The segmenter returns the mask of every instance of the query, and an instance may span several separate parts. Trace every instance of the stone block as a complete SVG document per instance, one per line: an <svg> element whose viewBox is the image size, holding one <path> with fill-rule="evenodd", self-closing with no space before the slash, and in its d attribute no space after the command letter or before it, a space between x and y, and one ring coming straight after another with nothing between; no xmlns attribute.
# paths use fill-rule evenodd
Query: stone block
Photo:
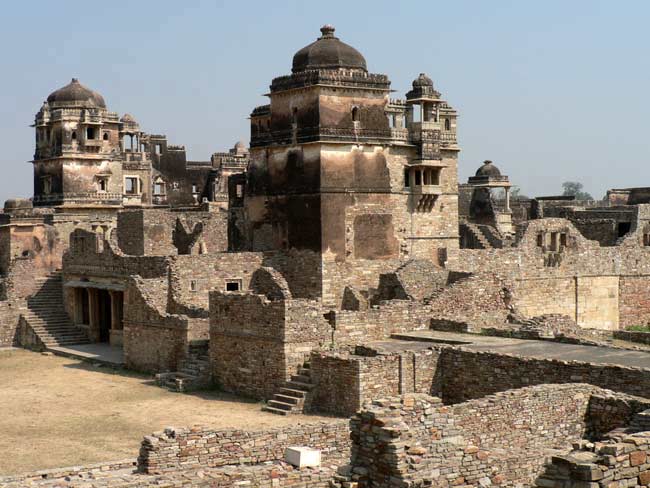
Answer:
<svg viewBox="0 0 650 488"><path fill-rule="evenodd" d="M285 461L297 467L316 467L320 466L321 460L321 451L319 450L308 447L296 446L286 448L285 453Z"/></svg>

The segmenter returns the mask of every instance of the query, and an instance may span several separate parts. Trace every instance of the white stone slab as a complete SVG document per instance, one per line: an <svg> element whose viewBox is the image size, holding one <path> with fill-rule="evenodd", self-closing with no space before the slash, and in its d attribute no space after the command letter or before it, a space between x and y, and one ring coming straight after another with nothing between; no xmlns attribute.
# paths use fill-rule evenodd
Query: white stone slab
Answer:
<svg viewBox="0 0 650 488"><path fill-rule="evenodd" d="M300 446L292 446L285 449L285 461L297 467L318 467L321 463L321 450Z"/></svg>

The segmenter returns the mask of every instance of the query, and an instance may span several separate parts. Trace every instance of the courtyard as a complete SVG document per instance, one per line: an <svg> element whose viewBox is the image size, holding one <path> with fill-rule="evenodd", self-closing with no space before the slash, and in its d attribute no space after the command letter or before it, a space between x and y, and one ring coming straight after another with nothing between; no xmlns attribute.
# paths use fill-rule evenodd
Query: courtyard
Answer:
<svg viewBox="0 0 650 488"><path fill-rule="evenodd" d="M217 428L245 428L251 430L314 421L323 421L323 417L301 415L284 417L262 412L260 403L251 401L216 391L181 394L168 391L155 385L150 376L100 366L78 360L15 349L0 349L0 432L0 476L56 467L79 465L109 460L136 459L142 437L169 426L206 425Z"/></svg>

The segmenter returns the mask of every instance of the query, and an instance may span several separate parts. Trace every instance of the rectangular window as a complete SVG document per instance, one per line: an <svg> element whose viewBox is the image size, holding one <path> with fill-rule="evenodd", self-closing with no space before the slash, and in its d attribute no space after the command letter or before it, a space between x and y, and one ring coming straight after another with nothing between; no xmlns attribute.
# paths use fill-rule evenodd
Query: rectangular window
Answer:
<svg viewBox="0 0 650 488"><path fill-rule="evenodd" d="M159 195L164 195L164 183L160 183L158 182L154 184L154 195L161 196Z"/></svg>
<svg viewBox="0 0 650 488"><path fill-rule="evenodd" d="M405 168L404 171L404 187L410 187L410 170L407 168Z"/></svg>
<svg viewBox="0 0 650 488"><path fill-rule="evenodd" d="M226 283L226 291L240 291L242 287L242 281L240 280L227 280Z"/></svg>
<svg viewBox="0 0 650 488"><path fill-rule="evenodd" d="M190 291L194 292L197 291L197 281L195 280L191 280L190 283Z"/></svg>
<svg viewBox="0 0 650 488"><path fill-rule="evenodd" d="M421 170L416 170L415 173L415 186L421 186L422 183Z"/></svg>
<svg viewBox="0 0 650 488"><path fill-rule="evenodd" d="M126 177L125 180L125 193L128 194L137 194L138 192L138 179L134 177Z"/></svg>
<svg viewBox="0 0 650 488"><path fill-rule="evenodd" d="M96 129L93 127L88 127L86 130L86 139L91 140L97 139L96 138Z"/></svg>
<svg viewBox="0 0 650 488"><path fill-rule="evenodd" d="M104 178L98 180L98 190L101 192L105 192L107 188L107 183L106 179L102 179Z"/></svg>

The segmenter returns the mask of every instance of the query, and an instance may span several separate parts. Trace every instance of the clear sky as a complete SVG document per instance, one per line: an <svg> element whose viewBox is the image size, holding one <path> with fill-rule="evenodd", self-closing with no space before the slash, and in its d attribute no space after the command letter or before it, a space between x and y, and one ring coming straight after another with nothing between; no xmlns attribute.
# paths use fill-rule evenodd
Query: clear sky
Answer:
<svg viewBox="0 0 650 488"><path fill-rule="evenodd" d="M449 103L459 110L460 178L461 183L486 159L492 159L527 195L558 194L563 181L578 180L597 198L609 187L650 186L649 100L650 74L650 2L579 0L509 1L424 0L420 1L347 0L303 1L105 1L31 0L4 4L0 18L0 41L3 69L0 78L0 165L0 201L12 196L31 196L34 135L30 123L48 94L76 77L87 86L103 94L110 110L133 114L146 132L167 134L170 143L186 145L191 160L207 160L212 152L232 147L238 139L249 140L247 117L254 106L266 103L264 96L273 77L290 73L292 55L319 35L319 27L327 22L336 26L336 35L363 53L371 72L389 74L396 97L403 97L417 73L426 72Z"/></svg>

